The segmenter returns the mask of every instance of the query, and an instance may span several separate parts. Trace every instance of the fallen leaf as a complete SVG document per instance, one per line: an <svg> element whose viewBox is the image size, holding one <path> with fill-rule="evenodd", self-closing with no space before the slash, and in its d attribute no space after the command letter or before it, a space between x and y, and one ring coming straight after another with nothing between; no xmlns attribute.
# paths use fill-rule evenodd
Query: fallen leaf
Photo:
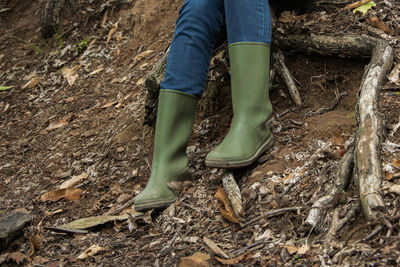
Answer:
<svg viewBox="0 0 400 267"><path fill-rule="evenodd" d="M398 85L400 85L400 64L397 64L393 69L388 76L388 79L389 81Z"/></svg>
<svg viewBox="0 0 400 267"><path fill-rule="evenodd" d="M288 251L289 255L291 255L296 254L298 250L299 250L297 246L291 245L284 245L283 247Z"/></svg>
<svg viewBox="0 0 400 267"><path fill-rule="evenodd" d="M33 262L31 263L38 265L44 265L44 264L49 262L49 259L44 257L39 256L36 256L33 258Z"/></svg>
<svg viewBox="0 0 400 267"><path fill-rule="evenodd" d="M187 257L183 257L180 262L179 267L206 267L210 266L210 261L209 263L210 257L210 255L203 253L197 252L192 255Z"/></svg>
<svg viewBox="0 0 400 267"><path fill-rule="evenodd" d="M373 27L377 28L390 35L392 35L394 34L392 30L382 21L376 16L374 16L366 19Z"/></svg>
<svg viewBox="0 0 400 267"><path fill-rule="evenodd" d="M67 122L74 116L71 114L69 114L67 115L61 119L56 123L50 123L48 127L44 130L46 131L49 131L63 127L67 124Z"/></svg>
<svg viewBox="0 0 400 267"><path fill-rule="evenodd" d="M392 166L398 169L400 169L400 159L394 158L392 158L391 162Z"/></svg>
<svg viewBox="0 0 400 267"><path fill-rule="evenodd" d="M104 70L103 64L101 64L96 70L92 71L89 75L90 76L94 75Z"/></svg>
<svg viewBox="0 0 400 267"><path fill-rule="evenodd" d="M125 214L115 216L101 215L102 216L89 217L76 220L61 226L60 225L61 228L78 229L87 229L96 226L100 225L116 220L125 220L129 218L129 216L126 212Z"/></svg>
<svg viewBox="0 0 400 267"><path fill-rule="evenodd" d="M208 238L207 237L203 237L203 240L206 245L216 254L223 257L224 258L228 259L229 258L225 252L220 248L219 247L218 245Z"/></svg>
<svg viewBox="0 0 400 267"><path fill-rule="evenodd" d="M13 253L9 253L6 257L7 262L8 261L13 260L15 263L20 264L26 260L27 259L26 255L20 252L11 252Z"/></svg>
<svg viewBox="0 0 400 267"><path fill-rule="evenodd" d="M28 253L27 251L29 257L32 257L35 251L40 249L42 246L43 241L43 237L40 234L34 233L30 236L29 241L29 248Z"/></svg>
<svg viewBox="0 0 400 267"><path fill-rule="evenodd" d="M47 192L42 195L41 194L40 200L43 202L49 201L54 202L58 201L63 198L65 198L71 200L79 200L81 195L83 191L81 189L75 188L62 188L64 189L60 189Z"/></svg>
<svg viewBox="0 0 400 267"><path fill-rule="evenodd" d="M83 260L89 257L90 256L94 256L98 254L99 252L106 251L107 249L98 245L95 244L80 254L77 258L79 260Z"/></svg>
<svg viewBox="0 0 400 267"><path fill-rule="evenodd" d="M304 244L298 249L297 254L300 255L304 255L308 253L310 249L309 245L306 245Z"/></svg>
<svg viewBox="0 0 400 267"><path fill-rule="evenodd" d="M34 77L24 85L20 88L23 89L29 89L34 87L38 85L39 81L39 77Z"/></svg>
<svg viewBox="0 0 400 267"><path fill-rule="evenodd" d="M67 81L70 86L72 86L75 82L78 77L79 77L77 73L76 75L75 72L83 65L78 65L72 68L64 67L61 70L62 75Z"/></svg>
<svg viewBox="0 0 400 267"><path fill-rule="evenodd" d="M82 174L74 176L70 179L61 184L59 188L61 189L66 188L71 188L77 185L82 182L82 181L88 177L88 174L86 173L82 173Z"/></svg>
<svg viewBox="0 0 400 267"><path fill-rule="evenodd" d="M398 184L397 184L390 186L388 189L388 191L393 193L400 194L400 185Z"/></svg>
<svg viewBox="0 0 400 267"><path fill-rule="evenodd" d="M109 102L103 105L102 108L107 108L112 106L118 103L118 101L113 101Z"/></svg>
<svg viewBox="0 0 400 267"><path fill-rule="evenodd" d="M147 50L143 52L142 52L135 56L134 61L133 59L134 63L134 64L143 59L154 52L153 50Z"/></svg>
<svg viewBox="0 0 400 267"><path fill-rule="evenodd" d="M111 39L116 32L118 28L118 22L116 22L113 27L112 30L111 28L108 34L106 43L108 44Z"/></svg>
<svg viewBox="0 0 400 267"><path fill-rule="evenodd" d="M136 83L137 86L142 85L144 84L145 80L145 78L140 78Z"/></svg>
<svg viewBox="0 0 400 267"><path fill-rule="evenodd" d="M254 255L254 253L253 251L249 251L237 257L230 259L224 259L217 257L215 257L216 260L225 265L233 265L238 264L242 261L246 260L250 258Z"/></svg>
<svg viewBox="0 0 400 267"><path fill-rule="evenodd" d="M230 202L223 188L221 186L217 191L214 196L214 197L221 202L218 203L218 207L220 211L220 212L224 218L231 222L235 223L239 223L240 222L238 218L236 218L233 210L230 204Z"/></svg>
<svg viewBox="0 0 400 267"><path fill-rule="evenodd" d="M385 180L387 181L391 181L394 177L393 173L387 172L385 172Z"/></svg>
<svg viewBox="0 0 400 267"><path fill-rule="evenodd" d="M376 4L372 1L371 1L367 3L355 9L354 9L353 13L359 13L364 14L370 10L371 8L376 6Z"/></svg>

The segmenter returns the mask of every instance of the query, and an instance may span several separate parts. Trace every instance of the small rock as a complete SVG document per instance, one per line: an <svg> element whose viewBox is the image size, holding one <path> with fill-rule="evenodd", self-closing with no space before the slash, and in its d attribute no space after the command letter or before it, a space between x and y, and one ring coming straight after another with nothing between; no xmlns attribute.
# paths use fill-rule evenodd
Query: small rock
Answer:
<svg viewBox="0 0 400 267"><path fill-rule="evenodd" d="M26 212L18 211L15 212L1 218L0 221L0 251L2 251L6 249L10 242L11 243L21 232L21 231L26 225L28 223L32 220L32 216Z"/></svg>

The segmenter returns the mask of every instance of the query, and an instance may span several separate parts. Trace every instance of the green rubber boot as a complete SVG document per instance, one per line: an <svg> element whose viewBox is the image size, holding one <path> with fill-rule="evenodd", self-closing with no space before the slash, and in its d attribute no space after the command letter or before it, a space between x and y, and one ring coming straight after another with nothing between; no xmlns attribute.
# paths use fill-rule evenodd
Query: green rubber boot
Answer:
<svg viewBox="0 0 400 267"><path fill-rule="evenodd" d="M206 164L208 167L229 168L235 168L247 166L254 162L258 157L272 146L273 142L273 137L266 123L272 113L272 106L270 102L268 84L269 86L270 49L269 45L265 43L243 43L230 44L229 49L231 75L233 117L230 129L224 140L213 150L206 156Z"/></svg>
<svg viewBox="0 0 400 267"><path fill-rule="evenodd" d="M140 211L156 208L163 208L169 206L177 199L177 193L167 185L173 181L181 181L190 179L191 177L187 164L188 160L186 153L187 144L191 135L196 107L198 100L195 96L177 91L171 90L161 90L160 92L156 125L154 151L152 165L151 175L147 185L143 192L142 192L135 197L135 210Z"/></svg>

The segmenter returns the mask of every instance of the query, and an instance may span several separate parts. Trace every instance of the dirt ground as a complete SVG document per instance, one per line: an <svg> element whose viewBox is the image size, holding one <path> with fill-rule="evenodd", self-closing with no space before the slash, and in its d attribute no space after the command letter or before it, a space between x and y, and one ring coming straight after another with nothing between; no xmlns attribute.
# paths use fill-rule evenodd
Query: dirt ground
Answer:
<svg viewBox="0 0 400 267"><path fill-rule="evenodd" d="M388 215L383 219L385 227L374 233L379 222L367 223L358 207L359 197L353 181L334 206L324 208L324 216L314 229L303 226L310 208L315 201L331 191L339 161L352 142L357 124L355 111L360 85L368 59L347 59L285 52L287 64L297 83L303 103L299 108L295 106L283 81L277 76L272 80L271 99L275 111L269 123L275 138L274 147L260 160L251 166L234 172L244 200L245 221L237 224L224 220L214 196L221 184L222 170L205 168L205 155L221 140L228 129L232 114L227 69L217 58L212 60L208 90L200 103L188 152L196 180L186 185L175 204L163 211L153 211L144 217L115 220L89 229L84 235L48 230L81 218L112 213L129 201L144 188L150 173L154 129L143 125L146 93L143 80L168 47L182 0L77 1L77 10L63 16L63 31L47 41L40 38L40 13L46 3L37 0L17 1L10 0L0 5L0 86L12 86L0 93L0 218L18 209L26 209L34 219L0 256L0 265L13 266L18 263L30 266L178 266L182 258L200 252L211 255L210 264L217 266L224 264L223 257L204 242L205 236L219 246L232 261L225 264L240 266L277 266L362 265L375 266L400 264L399 223L399 193L389 189L400 183L400 132L398 128L400 117L400 85L385 83L380 94L379 109L384 122L381 155L384 174L383 193ZM275 27L290 33L371 34L371 26L360 16L339 9L311 11L289 23L277 22ZM375 12L393 31L388 40L395 49L399 46L400 11L389 8L380 0ZM62 183L78 176L82 178L76 187L83 191L74 201L65 197L56 201L43 201L42 194L59 188ZM325 247L335 209L339 212L339 219L344 219L353 208L355 215L338 230L329 248ZM290 208L275 216L267 216L270 210ZM91 255L87 250L95 245L102 248ZM397 49L394 67L400 62Z"/></svg>

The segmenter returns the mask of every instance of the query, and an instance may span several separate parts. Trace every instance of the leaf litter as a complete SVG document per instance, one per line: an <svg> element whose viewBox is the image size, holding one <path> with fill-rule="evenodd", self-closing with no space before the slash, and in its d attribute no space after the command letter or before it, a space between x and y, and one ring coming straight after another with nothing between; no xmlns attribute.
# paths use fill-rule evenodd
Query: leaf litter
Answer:
<svg viewBox="0 0 400 267"><path fill-rule="evenodd" d="M66 222L97 215L120 208L127 199L119 204L111 186L115 181L124 181L121 192L135 195L143 189L150 171L152 130L141 126L144 105L144 90L140 87L149 68L154 64L169 41L179 4L167 1L146 4L167 13L165 25L161 21L160 32L151 35L156 29L146 10L139 7L144 1L137 1L137 5L131 1L135 9L119 7L131 15L123 16L112 36L108 37L115 24L103 24L107 29L96 26L97 3L87 3L88 33L99 37L81 56L73 48L79 33L70 25L76 39L66 40L71 46L44 59L36 74L46 84L26 89L19 95L4 96L3 100L10 104L3 117L2 136L6 144L1 152L6 156L0 164L4 177L2 206L27 205L35 215L34 227L66 224ZM312 123L313 116L306 121L314 135L312 141L296 137L307 127L288 122L288 117L303 122L304 118L293 113L301 113L302 109L293 112L290 105L275 103L277 115L289 110L287 114L274 118L277 140L268 160L252 169L234 173L242 194L246 221L242 223L231 223L222 216L219 205L226 206L212 196L221 185L221 173L203 168L202 159L223 134L230 121L227 102L219 101L219 109L210 105L196 126L201 135L195 133L192 141L195 148L191 157L191 164L196 170L196 183L183 187L177 202L165 211L155 211L147 217L147 223L133 216L123 220L112 220L93 228L83 239L79 233L66 235L44 233L44 244L36 253L47 259L59 259L73 266L78 255L94 244L114 251L112 256L99 254L94 258L87 257L84 261L94 261L98 264L125 264L148 265L152 264L171 265L196 252L213 252L202 240L205 236L232 258L225 260L246 265L266 265L297 264L296 256L287 257L288 251L283 245L290 241L299 250L306 239L317 245L323 242L323 234L331 219L331 207L326 207L326 215L312 232L302 232L301 222L306 216L307 208L294 212L282 211L270 217L264 217L269 211L296 206L311 207L313 202L331 189L331 178L338 160L335 152L342 144L329 145L323 152L314 140L328 141L331 133L323 135ZM306 264L341 264L345 262L388 262L399 257L395 249L386 249L396 244L383 237L389 233L384 231L375 238L359 243L350 243L333 256L326 254L315 246L303 247L301 260ZM288 21L277 26L284 31L315 34L354 31L364 34L373 27L360 14L348 16L342 12L325 11L305 14L290 13ZM87 173L92 181L89 185L82 180L80 189L85 191L85 197L76 202L56 201L52 203L30 204L26 199L58 186L69 176ZM330 77L332 61L324 58L324 63L311 75L326 75L324 86L328 93L318 99L322 101L329 99L330 85L339 84L339 88L351 88L351 84ZM1 83L21 87L27 82L16 79L33 73L32 69L3 69L5 74L0 74ZM382 111L390 130L397 124L399 115L393 120L396 95L382 94ZM350 110L346 116L340 117L340 126L330 127L323 113L320 127L345 140L352 134L344 123L352 116ZM385 164L391 164L391 158L399 158L400 139L395 131L382 150ZM396 23L382 2L379 6L387 14L381 17L375 9L370 9L364 16L377 17L398 35ZM313 89L313 85L302 79L304 66L310 68L317 62L308 57L293 73L306 88ZM213 84L225 91L222 80L227 70L211 65ZM118 100L134 91L134 95L119 109L99 109L106 103ZM339 200L343 211L342 218L358 198L350 190L349 197ZM140 59L137 67L126 68L135 56L149 50L155 51ZM353 79L358 79L346 65L349 61L340 61L337 68ZM287 104L287 99L277 96L284 88L277 86L271 100ZM398 195L385 189L386 203L397 203ZM99 69L101 64L114 70L114 74L102 70L100 75L84 76ZM125 48L117 39L118 33L133 40ZM171 241L175 240L165 254L157 258L161 246ZM213 109L220 110L222 104L226 108L217 118L207 117ZM66 178L54 175L60 169L73 171ZM336 236L339 243L349 230L347 225ZM108 7L109 19L116 17L120 10ZM347 112L348 104L345 97L337 109ZM128 17L135 17L134 28L126 28ZM69 79L59 71L64 66L69 66ZM354 67L362 74L365 61ZM397 178L392 177L388 189L398 183ZM316 92L302 91L312 100ZM208 261L214 265L221 261L214 257ZM27 122L21 128L16 121L23 119ZM396 206L390 205L388 209L396 215ZM151 42L143 38L147 34L153 36ZM96 136L83 134L90 131L98 132ZM307 165L308 158L315 154L313 162ZM73 118L63 119L67 114L73 114ZM280 181L284 176L291 177L284 182ZM111 1L107 4L115 5L120 1ZM392 223L395 234L398 224ZM293 57L291 64L296 64L297 58ZM341 128L338 135L333 128ZM81 64L81 69L70 70ZM47 131L42 132L47 126L53 125ZM377 259L367 258L372 253ZM250 178L255 171L261 173ZM139 171L132 176L132 169ZM297 153L302 149L308 153Z"/></svg>

